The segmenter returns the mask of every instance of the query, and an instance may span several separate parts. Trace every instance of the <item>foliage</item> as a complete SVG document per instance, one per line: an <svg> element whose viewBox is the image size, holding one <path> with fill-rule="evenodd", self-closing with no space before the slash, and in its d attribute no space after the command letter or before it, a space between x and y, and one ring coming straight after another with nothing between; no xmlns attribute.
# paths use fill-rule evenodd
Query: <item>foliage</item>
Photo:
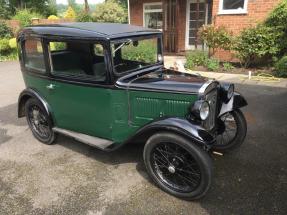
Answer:
<svg viewBox="0 0 287 215"><path fill-rule="evenodd" d="M72 19L76 18L76 14L74 10L70 5L65 13L64 18L72 18Z"/></svg>
<svg viewBox="0 0 287 215"><path fill-rule="evenodd" d="M93 20L93 18L89 13L84 12L80 13L76 18L76 21L79 22L92 22Z"/></svg>
<svg viewBox="0 0 287 215"><path fill-rule="evenodd" d="M106 2L98 4L96 8L94 14L93 12L93 17L96 22L103 22L122 23L127 22L127 14L124 8L114 0L107 0Z"/></svg>
<svg viewBox="0 0 287 215"><path fill-rule="evenodd" d="M0 40L0 53L3 54L4 54L11 50L10 46L9 45L9 39L5 38L1 39Z"/></svg>
<svg viewBox="0 0 287 215"><path fill-rule="evenodd" d="M8 38L12 36L13 34L12 30L4 21L0 21L0 38Z"/></svg>
<svg viewBox="0 0 287 215"><path fill-rule="evenodd" d="M4 0L0 0L0 19L8 19L13 15L14 9L10 3L10 1Z"/></svg>
<svg viewBox="0 0 287 215"><path fill-rule="evenodd" d="M49 46L50 44L50 50L53 51L57 51L64 50L68 47L66 47L66 43L64 42L50 42Z"/></svg>
<svg viewBox="0 0 287 215"><path fill-rule="evenodd" d="M48 18L48 20L58 20L59 18L58 17L54 15L50 15Z"/></svg>
<svg viewBox="0 0 287 215"><path fill-rule="evenodd" d="M228 62L224 62L226 63L223 63L223 70L226 71L230 71L235 68L234 67L231 63Z"/></svg>
<svg viewBox="0 0 287 215"><path fill-rule="evenodd" d="M17 47L17 43L16 38L11 38L13 39L9 39L9 47L12 49L16 49Z"/></svg>
<svg viewBox="0 0 287 215"><path fill-rule="evenodd" d="M6 61L17 60L18 58L18 54L17 49L14 49L4 55L0 53L0 61Z"/></svg>
<svg viewBox="0 0 287 215"><path fill-rule="evenodd" d="M285 56L281 58L275 65L275 74L278 78L279 77L287 78L287 56Z"/></svg>
<svg viewBox="0 0 287 215"><path fill-rule="evenodd" d="M154 63L156 62L157 54L157 47L155 42L151 40L146 40L144 41L140 41L137 47L135 47L131 44L127 46L125 46L121 49L122 51L122 58L125 59L129 60L140 61L148 63Z"/></svg>
<svg viewBox="0 0 287 215"><path fill-rule="evenodd" d="M32 11L27 9L22 9L24 10L19 10L17 11L15 16L12 18L20 21L20 25L21 27L25 27L28 26L32 24L32 19L35 18L41 18L42 16L40 14L33 12Z"/></svg>
<svg viewBox="0 0 287 215"><path fill-rule="evenodd" d="M206 64L208 57L206 53L207 52L199 51L191 51L187 53L186 58L186 62L185 67L188 69L192 69L196 66L202 66L206 65Z"/></svg>
<svg viewBox="0 0 287 215"><path fill-rule="evenodd" d="M228 32L225 27L222 26L216 27L213 25L204 25L199 31L199 36L204 43L211 49L212 49L213 55L215 50L215 49L220 48L226 50L230 50L232 42L232 37L231 33Z"/></svg>
<svg viewBox="0 0 287 215"><path fill-rule="evenodd" d="M273 29L278 32L281 32L281 34L277 42L279 44L280 52L279 54L282 56L283 55L287 52L287 0L282 0L280 4L273 10L266 20L264 24L269 27Z"/></svg>
<svg viewBox="0 0 287 215"><path fill-rule="evenodd" d="M215 59L216 58L211 58L207 60L206 65L207 69L211 71L215 71L219 70L220 67L219 60Z"/></svg>
<svg viewBox="0 0 287 215"><path fill-rule="evenodd" d="M236 39L234 49L236 52L237 56L245 67L249 67L250 63L258 60L268 56L272 56L276 55L279 51L279 46L277 42L278 38L281 33L269 27L262 25L258 25L258 26L251 28L243 30L240 35Z"/></svg>

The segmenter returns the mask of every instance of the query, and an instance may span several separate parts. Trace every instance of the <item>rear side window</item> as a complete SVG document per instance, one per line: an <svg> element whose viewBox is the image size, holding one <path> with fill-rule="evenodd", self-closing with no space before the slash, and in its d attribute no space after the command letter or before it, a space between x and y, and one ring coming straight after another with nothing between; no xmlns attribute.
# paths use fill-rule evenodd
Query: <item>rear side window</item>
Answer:
<svg viewBox="0 0 287 215"><path fill-rule="evenodd" d="M45 71L45 66L43 50L41 41L36 39L27 39L25 42L24 46L25 54L25 67L29 69L31 69L37 72L44 73Z"/></svg>
<svg viewBox="0 0 287 215"><path fill-rule="evenodd" d="M50 41L49 46L51 62L51 71L53 75L58 76L67 77L79 80L89 80L99 82L105 82L107 73L106 68L104 56L103 54L104 52L103 46L100 44L87 43L73 42L58 42Z"/></svg>

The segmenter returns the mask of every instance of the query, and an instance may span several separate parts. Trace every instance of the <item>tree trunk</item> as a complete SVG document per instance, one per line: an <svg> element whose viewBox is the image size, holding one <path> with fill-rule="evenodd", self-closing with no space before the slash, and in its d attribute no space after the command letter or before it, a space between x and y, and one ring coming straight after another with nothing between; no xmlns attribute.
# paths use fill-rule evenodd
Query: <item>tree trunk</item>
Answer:
<svg viewBox="0 0 287 215"><path fill-rule="evenodd" d="M86 0L84 1L85 7L85 12L88 13L89 11L89 7L88 0Z"/></svg>

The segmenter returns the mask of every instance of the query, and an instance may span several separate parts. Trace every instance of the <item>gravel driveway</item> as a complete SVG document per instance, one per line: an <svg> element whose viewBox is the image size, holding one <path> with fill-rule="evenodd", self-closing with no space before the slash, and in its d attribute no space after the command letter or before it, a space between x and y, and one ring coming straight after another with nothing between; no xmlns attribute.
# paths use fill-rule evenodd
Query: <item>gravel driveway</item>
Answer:
<svg viewBox="0 0 287 215"><path fill-rule="evenodd" d="M243 85L236 85L237 89L245 95L250 105L244 109L247 118L249 129L246 141L240 149L222 157L214 157L215 175L212 188L205 198L194 202L183 201L170 196L154 186L147 176L142 159L142 145L130 144L116 152L106 153L63 136L59 137L56 145L50 146L39 143L32 135L27 126L25 119L17 119L17 101L19 93L25 87L19 69L18 62L0 62L0 214L97 214L117 215L126 214L226 214L287 214L287 208L287 97L287 89L283 88Z"/></svg>

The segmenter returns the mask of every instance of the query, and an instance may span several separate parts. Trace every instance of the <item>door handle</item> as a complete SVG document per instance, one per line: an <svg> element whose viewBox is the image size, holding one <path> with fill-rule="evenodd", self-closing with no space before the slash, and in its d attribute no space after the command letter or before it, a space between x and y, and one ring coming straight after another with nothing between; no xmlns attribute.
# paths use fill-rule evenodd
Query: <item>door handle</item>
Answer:
<svg viewBox="0 0 287 215"><path fill-rule="evenodd" d="M50 90L51 90L55 89L55 85L54 84L50 84L45 87Z"/></svg>

